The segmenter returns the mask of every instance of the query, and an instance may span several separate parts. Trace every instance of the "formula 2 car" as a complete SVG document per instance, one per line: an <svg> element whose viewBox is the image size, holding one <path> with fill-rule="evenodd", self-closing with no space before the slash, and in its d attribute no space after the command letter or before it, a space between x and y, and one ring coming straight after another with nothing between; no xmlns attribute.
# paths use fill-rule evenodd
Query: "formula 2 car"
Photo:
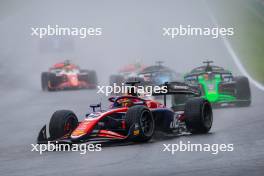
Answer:
<svg viewBox="0 0 264 176"><path fill-rule="evenodd" d="M101 104L92 105L90 106L93 110L92 112L87 114L83 121L79 121L76 115L71 110L57 110L52 116L49 123L49 127L43 126L40 131L37 139L38 143L56 142L75 143L80 143L104 141L119 141L142 142L147 142L153 137L154 131L160 131L171 134L172 133L182 134L183 132L196 133L208 133L211 128L213 121L213 115L211 105L208 101L203 98L199 97L200 93L186 84L175 82L171 83L166 83L168 90L166 94L164 94L164 104L152 100L130 95L113 97L108 98L112 106L107 110L101 110ZM171 108L166 108L166 96L169 94L183 94L190 97L187 101L183 109L175 111ZM140 83L137 81L126 83L132 85ZM138 95L134 91L132 95Z"/></svg>
<svg viewBox="0 0 264 176"><path fill-rule="evenodd" d="M97 76L95 71L85 70L80 69L77 65L70 63L71 62L67 60L63 62L55 64L54 66L50 68L48 72L42 72L41 77L41 82L42 90L45 91L52 91L70 89L95 89L97 85Z"/></svg>
<svg viewBox="0 0 264 176"><path fill-rule="evenodd" d="M164 84L166 82L179 81L180 77L180 75L181 74L177 73L168 67L164 66L162 61L157 61L155 65L144 68L141 72L139 72L136 79L138 79L147 85L152 85L152 86Z"/></svg>
<svg viewBox="0 0 264 176"><path fill-rule="evenodd" d="M120 69L119 70L117 74L110 75L109 81L109 85L112 86L114 85L114 83L120 86L123 83L129 80L130 78L137 77L138 73L142 71L145 67L144 65L138 62L137 62L133 64L129 64L124 66Z"/></svg>
<svg viewBox="0 0 264 176"><path fill-rule="evenodd" d="M213 61L204 61L205 65L194 69L189 73L184 76L185 81L189 84L195 85L199 87L203 96L215 106L219 107L226 106L234 105L239 106L249 106L251 103L251 94L249 82L247 77L241 76L236 76L238 77L233 76L231 72L221 67L212 65Z"/></svg>
<svg viewBox="0 0 264 176"><path fill-rule="evenodd" d="M145 67L141 67L137 72L133 72L133 74L130 74L125 76L120 74L118 75L112 75L110 78L110 85L112 86L115 84L119 86L123 86L121 84L127 81L129 82L132 81L140 81L140 85L145 86L158 86L165 83L165 82L174 81L179 81L181 76L180 75L180 74L175 72L171 69L161 64L164 62L160 61L157 61L155 65Z"/></svg>

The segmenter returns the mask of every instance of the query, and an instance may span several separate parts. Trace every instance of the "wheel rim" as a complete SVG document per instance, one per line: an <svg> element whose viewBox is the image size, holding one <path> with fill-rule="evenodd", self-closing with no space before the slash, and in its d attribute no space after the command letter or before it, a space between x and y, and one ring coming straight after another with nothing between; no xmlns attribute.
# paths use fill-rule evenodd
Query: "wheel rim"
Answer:
<svg viewBox="0 0 264 176"><path fill-rule="evenodd" d="M145 110L144 112L143 110L140 120L140 124L142 131L142 133L146 136L151 136L154 130L153 127L154 129L154 122L152 117L150 113L150 112Z"/></svg>
<svg viewBox="0 0 264 176"><path fill-rule="evenodd" d="M76 126L76 120L74 116L72 116L68 118L64 125L64 134L68 134L73 131L73 130Z"/></svg>

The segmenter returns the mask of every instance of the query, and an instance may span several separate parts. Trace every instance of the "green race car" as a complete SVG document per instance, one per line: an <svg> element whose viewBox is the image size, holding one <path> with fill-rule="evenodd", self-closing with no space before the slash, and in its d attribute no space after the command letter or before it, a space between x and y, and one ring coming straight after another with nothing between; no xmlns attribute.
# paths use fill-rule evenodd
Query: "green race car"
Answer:
<svg viewBox="0 0 264 176"><path fill-rule="evenodd" d="M223 106L233 106L231 105L240 106L249 106L251 103L251 94L249 82L247 77L241 76L236 76L238 77L233 76L231 72L223 68L218 66L212 65L213 61L204 61L202 62L206 65L195 68L185 75L184 77L184 81L190 85L197 86L200 90L202 96L214 105L222 107Z"/></svg>

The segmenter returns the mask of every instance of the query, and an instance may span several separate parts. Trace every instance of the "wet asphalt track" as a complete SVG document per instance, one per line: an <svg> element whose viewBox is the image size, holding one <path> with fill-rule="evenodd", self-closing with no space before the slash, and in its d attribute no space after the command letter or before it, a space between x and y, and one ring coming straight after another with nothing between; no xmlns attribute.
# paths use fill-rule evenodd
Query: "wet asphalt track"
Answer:
<svg viewBox="0 0 264 176"><path fill-rule="evenodd" d="M16 92L9 92L1 96L7 101L4 105L1 100L2 115L0 132L2 134L0 159L1 163L0 167L1 175L84 175L182 175L222 175L263 175L264 162L263 116L262 103L264 95L253 88L253 95L258 95L258 97L254 96L252 107L248 108L231 108L214 110L214 126L209 135L184 136L161 140L154 140L150 143L138 145L118 146L105 147L102 152L89 152L85 155L81 155L77 152L47 152L42 155L31 151L30 143L34 143L36 138L37 133L43 123L45 123L54 110L64 108L69 108L75 111L79 115L83 115L88 108L88 104L92 99L97 100L93 95L95 91L75 91L48 93L37 91L34 93L26 91ZM180 140L184 142L190 141L192 143L234 143L234 152L221 152L216 155L211 154L207 152L176 152L173 156L169 153L163 152L163 143L179 143ZM16 97L22 97L17 100Z"/></svg>
<svg viewBox="0 0 264 176"><path fill-rule="evenodd" d="M0 85L0 108L1 112L0 125L1 142L0 149L0 176L10 175L14 176L21 175L61 175L65 176L78 175L96 176L107 175L152 175L185 176L194 175L198 176L215 175L264 175L264 113L263 109L264 97L264 93L251 86L253 95L253 102L251 108L231 108L214 110L214 123L210 135L183 136L167 139L154 140L147 144L105 147L102 152L89 152L85 155L81 155L77 152L47 152L41 155L35 152L31 152L31 148L30 144L35 142L38 132L42 125L48 121L52 113L58 109L70 109L76 112L78 116L83 117L85 113L89 110L89 104L100 101L94 90L68 91L47 93L40 90L39 82L39 78L35 70L42 71L43 67L36 66L32 71L25 66L26 73L33 73L23 81L17 81L17 73L15 78L9 75L5 78L9 85ZM231 68L234 72L238 72L222 42L218 40L198 41L193 40L195 48L192 53L180 49L174 55L185 56L190 59L194 57L203 59L205 57L214 58L218 64ZM177 152L173 155L166 152L162 152L164 143L169 144L177 144L181 141L195 143L207 143L211 144L215 143L224 144L230 143L234 144L234 152L221 152L216 155L206 152ZM209 19L204 7L197 3L198 14L202 16L202 21ZM201 62L198 60L193 63L183 62L181 66L187 70ZM180 61L171 59L168 63L178 65ZM14 79L18 82L10 86L10 84ZM106 107L106 102L103 97L103 103ZM33 58L25 61L33 61ZM174 46L172 43L167 46Z"/></svg>

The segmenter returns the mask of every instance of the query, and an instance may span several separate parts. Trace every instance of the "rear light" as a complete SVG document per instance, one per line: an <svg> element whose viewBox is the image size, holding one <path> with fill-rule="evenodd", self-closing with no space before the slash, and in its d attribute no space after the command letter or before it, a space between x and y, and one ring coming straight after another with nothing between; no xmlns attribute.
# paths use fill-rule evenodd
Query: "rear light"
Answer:
<svg viewBox="0 0 264 176"><path fill-rule="evenodd" d="M126 124L124 120L120 123L122 123L121 126L122 124L122 129L126 129Z"/></svg>

